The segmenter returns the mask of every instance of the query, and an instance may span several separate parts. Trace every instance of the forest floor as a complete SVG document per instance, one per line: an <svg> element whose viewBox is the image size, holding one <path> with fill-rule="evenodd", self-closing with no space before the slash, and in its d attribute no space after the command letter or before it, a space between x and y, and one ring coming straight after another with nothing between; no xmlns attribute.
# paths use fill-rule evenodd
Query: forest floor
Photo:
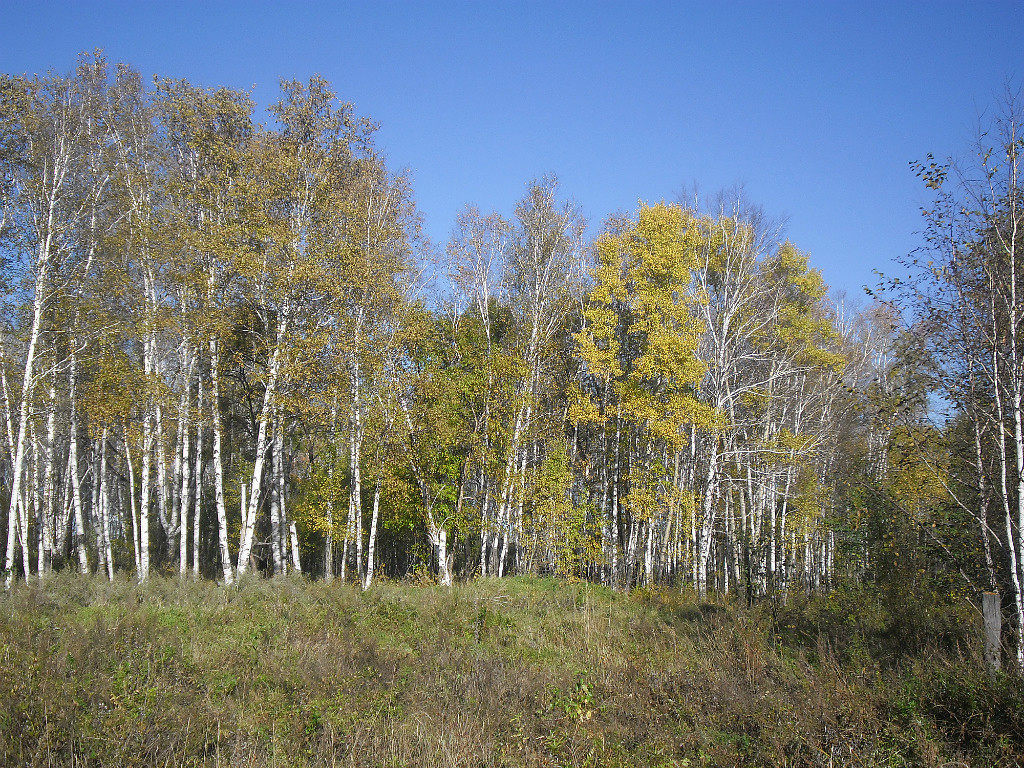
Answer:
<svg viewBox="0 0 1024 768"><path fill-rule="evenodd" d="M141 587L128 581L60 574L0 597L0 761L3 765L162 766L997 766L1024 765L1024 695L1019 677L986 675L973 644L974 625L962 632L948 619L918 628L932 637L910 643L887 617L884 600L839 591L826 600L750 608L728 603L702 603L672 590L613 591L592 584L529 578L479 580L451 588L384 581L364 594L354 586L288 579L247 579L238 587L157 577Z"/></svg>

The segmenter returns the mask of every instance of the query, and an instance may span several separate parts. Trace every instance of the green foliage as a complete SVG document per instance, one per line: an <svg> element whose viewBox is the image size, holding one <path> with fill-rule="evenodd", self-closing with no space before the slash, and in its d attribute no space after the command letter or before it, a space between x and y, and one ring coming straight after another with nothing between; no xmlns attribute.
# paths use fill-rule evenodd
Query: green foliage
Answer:
<svg viewBox="0 0 1024 768"><path fill-rule="evenodd" d="M828 290L819 271L809 267L807 255L801 253L789 242L782 245L774 256L761 267L771 281L780 287L783 297L779 310L779 321L774 326L774 336L793 356L796 364L842 372L847 362L845 357L836 347L841 338L831 317L823 311L827 306L822 302Z"/></svg>
<svg viewBox="0 0 1024 768"><path fill-rule="evenodd" d="M321 535L331 534L338 536L345 526L348 500L348 484L344 468L339 461L328 459L329 463L318 462L311 466L309 474L298 486L293 502L293 513L296 521L307 531Z"/></svg>
<svg viewBox="0 0 1024 768"><path fill-rule="evenodd" d="M844 584L825 596L797 600L788 605L775 607L776 632L786 645L802 646L811 654L827 656L852 669L901 668L914 659L933 653L948 654L952 657L977 645L977 617L970 605L959 596L939 592L920 582L916 583L886 583L876 586Z"/></svg>
<svg viewBox="0 0 1024 768"><path fill-rule="evenodd" d="M554 439L546 447L544 460L534 472L528 489L526 502L530 517L525 523L526 529L535 531L540 540L532 538L526 545L528 562L541 561L549 554L549 568L559 576L575 578L581 575L587 567L602 560L600 531L593 510L589 505L576 503L572 500L571 487L574 480L564 441Z"/></svg>

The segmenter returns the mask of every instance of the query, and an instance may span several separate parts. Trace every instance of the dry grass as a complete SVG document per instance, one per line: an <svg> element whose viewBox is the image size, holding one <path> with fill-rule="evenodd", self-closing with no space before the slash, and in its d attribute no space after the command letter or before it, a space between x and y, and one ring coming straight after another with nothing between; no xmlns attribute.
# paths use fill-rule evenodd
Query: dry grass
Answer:
<svg viewBox="0 0 1024 768"><path fill-rule="evenodd" d="M918 655L896 664L833 653L826 625L813 646L796 636L788 640L766 613L702 604L667 590L620 594L593 585L531 579L482 580L450 589L383 583L364 595L347 585L252 579L229 590L207 582L155 580L145 586L59 574L43 585L22 586L0 600L0 759L5 765L382 766L786 766L1013 765L1023 760L1024 705L1017 679L988 680L970 656ZM814 614L808 607L788 625Z"/></svg>

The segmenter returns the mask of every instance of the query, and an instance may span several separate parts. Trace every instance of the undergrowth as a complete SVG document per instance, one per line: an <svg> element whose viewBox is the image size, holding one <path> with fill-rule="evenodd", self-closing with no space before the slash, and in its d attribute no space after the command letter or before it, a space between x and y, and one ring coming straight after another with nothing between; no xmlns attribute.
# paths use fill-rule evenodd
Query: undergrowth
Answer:
<svg viewBox="0 0 1024 768"><path fill-rule="evenodd" d="M1017 677L985 675L971 640L973 628L946 611L932 623L937 642L894 648L892 612L859 595L750 610L729 604L702 604L668 589L620 593L590 584L527 578L480 580L451 588L384 582L363 594L352 586L290 579L249 579L230 589L207 582L154 579L145 585L62 574L0 596L0 760L6 765L337 766L1011 766L1024 762L1024 695Z"/></svg>

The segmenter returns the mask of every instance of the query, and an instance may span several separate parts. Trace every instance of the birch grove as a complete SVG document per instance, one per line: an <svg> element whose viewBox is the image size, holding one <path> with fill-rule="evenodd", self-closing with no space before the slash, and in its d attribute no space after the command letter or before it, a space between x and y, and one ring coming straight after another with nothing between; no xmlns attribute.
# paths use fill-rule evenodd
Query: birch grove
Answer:
<svg viewBox="0 0 1024 768"><path fill-rule="evenodd" d="M620 588L662 585L754 601L830 589L841 580L874 578L893 555L876 533L881 508L893 511L884 523L948 554L966 581L1013 596L1015 631L1024 636L1024 479L1024 368L1018 343L1019 129L1015 112L1000 121L997 148L981 155L983 185L962 173L959 188L930 213L933 262L904 297L922 311L913 330L901 330L899 309L878 302L861 309L832 295L807 256L747 201L722 197L712 205L646 204L591 228L553 176L532 180L507 215L465 207L444 247L424 241L408 174L389 168L375 144L375 127L319 78L285 83L262 123L250 94L162 78L147 86L136 71L95 54L68 75L0 79L0 239L4 286L0 340L0 483L5 585L61 568L146 579L157 573L234 583L252 573L344 580L370 590L377 577L416 575L448 584L459 578L546 574L589 579ZM939 370L953 372L943 395L958 413L944 428L926 419ZM918 171L938 189L951 171L927 162ZM966 519L979 554L968 554L957 514Z"/></svg>

